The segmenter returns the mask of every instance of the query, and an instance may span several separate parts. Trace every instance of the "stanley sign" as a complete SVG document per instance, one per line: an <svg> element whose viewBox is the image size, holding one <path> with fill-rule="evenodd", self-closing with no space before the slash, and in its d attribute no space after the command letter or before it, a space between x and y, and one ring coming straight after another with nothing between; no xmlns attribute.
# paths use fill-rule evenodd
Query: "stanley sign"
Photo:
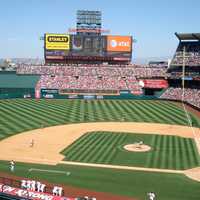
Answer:
<svg viewBox="0 0 200 200"><path fill-rule="evenodd" d="M67 34L45 34L45 48L48 50L69 50L70 46L69 43L70 45L70 36Z"/></svg>

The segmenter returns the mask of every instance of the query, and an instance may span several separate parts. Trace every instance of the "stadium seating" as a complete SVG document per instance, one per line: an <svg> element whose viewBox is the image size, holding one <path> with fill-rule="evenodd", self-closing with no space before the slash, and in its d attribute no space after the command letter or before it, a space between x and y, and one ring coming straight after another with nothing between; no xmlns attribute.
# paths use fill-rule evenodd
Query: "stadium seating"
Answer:
<svg viewBox="0 0 200 200"><path fill-rule="evenodd" d="M55 75L76 76L126 76L147 77L165 77L166 75L167 69L165 68L161 68L145 67L129 65L125 67L114 65L116 66L92 65L82 65L77 67L77 65L55 66L44 66L22 65L17 68L17 74L25 74L46 75Z"/></svg>
<svg viewBox="0 0 200 200"><path fill-rule="evenodd" d="M79 66L75 65L57 66L36 66L20 65L17 70L17 74L28 74L41 75L40 81L38 82L37 87L41 88L56 89L61 89L84 90L106 90L113 91L126 90L135 91L138 93L142 93L142 89L138 82L137 78L148 77L166 77L166 69L162 68L142 67L130 65L126 66L112 65L83 65Z"/></svg>
<svg viewBox="0 0 200 200"><path fill-rule="evenodd" d="M194 42L181 42L178 47L175 54L173 59L171 63L171 65L183 65L183 49L185 46L185 62L186 66L199 66L200 64L200 47L198 43Z"/></svg>
<svg viewBox="0 0 200 200"><path fill-rule="evenodd" d="M193 105L200 108L200 89L194 89L186 88L184 94L184 101L185 101L191 104L192 105ZM181 88L175 88L171 87L169 88L162 94L160 98L174 100L182 100L183 89Z"/></svg>

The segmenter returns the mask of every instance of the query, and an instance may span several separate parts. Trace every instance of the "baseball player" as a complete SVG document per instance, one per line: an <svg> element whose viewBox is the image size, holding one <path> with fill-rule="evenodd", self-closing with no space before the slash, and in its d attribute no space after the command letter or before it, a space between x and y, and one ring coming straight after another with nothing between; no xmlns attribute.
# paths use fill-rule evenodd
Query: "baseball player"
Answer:
<svg viewBox="0 0 200 200"><path fill-rule="evenodd" d="M58 196L62 196L63 190L63 188L62 187L58 187Z"/></svg>
<svg viewBox="0 0 200 200"><path fill-rule="evenodd" d="M148 193L147 194L147 195L149 199L150 200L155 200L155 196L156 198L155 193L151 192L150 192Z"/></svg>
<svg viewBox="0 0 200 200"><path fill-rule="evenodd" d="M53 195L57 196L58 194L58 187L56 186L54 186L52 191Z"/></svg>
<svg viewBox="0 0 200 200"><path fill-rule="evenodd" d="M36 183L36 191L39 192L40 192L41 188L41 184L38 180Z"/></svg>
<svg viewBox="0 0 200 200"><path fill-rule="evenodd" d="M27 189L27 181L25 180L21 180L21 188L23 189Z"/></svg>
<svg viewBox="0 0 200 200"><path fill-rule="evenodd" d="M31 180L27 180L27 189L30 190L31 190L32 185L32 181Z"/></svg>
<svg viewBox="0 0 200 200"><path fill-rule="evenodd" d="M10 171L13 172L14 172L15 168L15 163L12 159L10 162Z"/></svg>
<svg viewBox="0 0 200 200"><path fill-rule="evenodd" d="M32 180L31 183L31 188L29 188L33 191L35 191L36 187L36 181Z"/></svg>
<svg viewBox="0 0 200 200"><path fill-rule="evenodd" d="M34 139L31 139L30 145L28 146L33 147L34 147Z"/></svg>
<svg viewBox="0 0 200 200"><path fill-rule="evenodd" d="M41 184L40 188L40 192L45 192L45 189L46 185L45 184Z"/></svg>

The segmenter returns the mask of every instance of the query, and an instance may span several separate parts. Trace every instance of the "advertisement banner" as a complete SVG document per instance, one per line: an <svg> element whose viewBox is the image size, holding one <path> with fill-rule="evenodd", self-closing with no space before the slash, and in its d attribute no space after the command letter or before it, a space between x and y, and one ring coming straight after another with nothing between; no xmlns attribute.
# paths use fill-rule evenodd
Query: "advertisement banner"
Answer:
<svg viewBox="0 0 200 200"><path fill-rule="evenodd" d="M168 86L168 82L165 80L159 79L161 80L156 80L144 79L146 80L141 80L139 81L139 85L145 88L167 88Z"/></svg>
<svg viewBox="0 0 200 200"><path fill-rule="evenodd" d="M67 52L69 51L59 50L46 50L45 53L46 56L63 56L67 55Z"/></svg>
<svg viewBox="0 0 200 200"><path fill-rule="evenodd" d="M83 98L86 99L95 99L95 96L93 95L84 95Z"/></svg>
<svg viewBox="0 0 200 200"><path fill-rule="evenodd" d="M23 189L16 188L5 185L0 184L0 191L7 194L17 196L26 198L36 200L64 200L68 199L68 198L57 196L52 195L50 194L44 193L33 191L31 191ZM74 200L76 199L74 198L70 198Z"/></svg>
<svg viewBox="0 0 200 200"><path fill-rule="evenodd" d="M70 48L70 35L66 34L45 34L45 48L48 50L69 50Z"/></svg>
<svg viewBox="0 0 200 200"><path fill-rule="evenodd" d="M131 52L131 50L132 40L130 36L107 36L107 51L111 51L124 52Z"/></svg>
<svg viewBox="0 0 200 200"><path fill-rule="evenodd" d="M130 92L134 95L138 95L138 96L143 94L142 90L135 90Z"/></svg>
<svg viewBox="0 0 200 200"><path fill-rule="evenodd" d="M63 60L64 58L64 56L46 56L46 59L52 59Z"/></svg>

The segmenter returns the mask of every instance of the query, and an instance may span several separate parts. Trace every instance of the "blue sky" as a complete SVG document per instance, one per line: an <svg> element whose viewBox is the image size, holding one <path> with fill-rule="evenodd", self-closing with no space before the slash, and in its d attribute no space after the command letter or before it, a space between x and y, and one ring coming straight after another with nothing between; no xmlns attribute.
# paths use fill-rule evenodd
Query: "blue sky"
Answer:
<svg viewBox="0 0 200 200"><path fill-rule="evenodd" d="M133 52L133 58L160 57L171 57L176 49L178 42L174 34L176 32L200 32L200 28L199 24L200 18L200 0L191 0L189 1L183 0L112 0L0 0L0 58L23 57L43 57L43 42L38 39L46 32L65 33L71 27L75 27L76 19L76 13L77 9L98 10L102 11L103 19L103 28L110 29L112 34L132 35L137 41L134 45Z"/></svg>

